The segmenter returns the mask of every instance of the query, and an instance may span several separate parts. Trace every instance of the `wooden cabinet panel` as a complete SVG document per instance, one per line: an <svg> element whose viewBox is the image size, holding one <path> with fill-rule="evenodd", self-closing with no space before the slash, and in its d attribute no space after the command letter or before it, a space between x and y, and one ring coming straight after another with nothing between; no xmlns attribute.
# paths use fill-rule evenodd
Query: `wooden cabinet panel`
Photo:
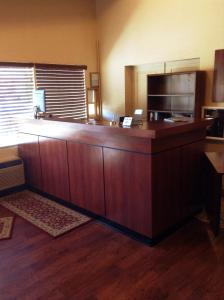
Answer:
<svg viewBox="0 0 224 300"><path fill-rule="evenodd" d="M69 167L70 187L71 201L75 204L86 209L103 216L105 215L104 196L104 190L103 167L103 160L102 147L95 146L77 143L68 142L68 155Z"/></svg>
<svg viewBox="0 0 224 300"><path fill-rule="evenodd" d="M155 236L167 229L173 226L180 221L196 212L196 211L202 207L203 197L203 180L202 176L203 172L203 151L202 153L203 142L199 141L182 147L162 152L152 156L152 192L154 201L153 202L152 212L153 228L153 236Z"/></svg>
<svg viewBox="0 0 224 300"><path fill-rule="evenodd" d="M70 200L69 193L68 167L66 141L56 139L41 137L39 137L40 153L42 174L43 186L43 191L64 200Z"/></svg>
<svg viewBox="0 0 224 300"><path fill-rule="evenodd" d="M204 142L200 141L201 142L196 142L185 146L181 148L181 164L180 169L182 173L181 185L182 191L181 190L182 198L182 217L184 218L192 214L202 207L203 200L205 196L204 194L203 179L203 175L205 170L204 167L204 156L202 151Z"/></svg>
<svg viewBox="0 0 224 300"><path fill-rule="evenodd" d="M224 49L220 49L215 51L215 63L214 70L213 89L213 101L216 102L224 102Z"/></svg>
<svg viewBox="0 0 224 300"><path fill-rule="evenodd" d="M32 187L36 188L40 190L42 189L42 182L41 169L40 156L39 149L38 136L27 134L20 134L20 136L23 140L23 143L19 145L19 154L22 158L24 162L26 184Z"/></svg>
<svg viewBox="0 0 224 300"><path fill-rule="evenodd" d="M151 236L151 206L150 171L150 156L142 154L119 150L103 148L104 154L104 165L105 187L106 218L116 222L128 228L147 236Z"/></svg>
<svg viewBox="0 0 224 300"><path fill-rule="evenodd" d="M151 181L153 200L152 211L153 233L153 237L154 237L162 233L162 232L176 224L181 218L181 207L182 203L181 186L181 179L182 173L180 167L180 148L174 149L158 153L152 156L152 183Z"/></svg>

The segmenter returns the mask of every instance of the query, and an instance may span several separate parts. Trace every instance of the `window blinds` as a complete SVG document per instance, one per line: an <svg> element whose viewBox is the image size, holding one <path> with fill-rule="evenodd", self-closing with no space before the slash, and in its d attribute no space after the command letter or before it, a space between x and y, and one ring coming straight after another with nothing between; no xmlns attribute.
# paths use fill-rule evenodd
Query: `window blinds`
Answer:
<svg viewBox="0 0 224 300"><path fill-rule="evenodd" d="M12 65L8 66L4 65L0 65L0 134L1 136L13 134L17 132L19 127L20 119L26 117L33 116L33 91L34 87L33 74L33 68L29 66L14 66Z"/></svg>
<svg viewBox="0 0 224 300"><path fill-rule="evenodd" d="M69 117L77 119L83 118L87 118L86 92L85 79L85 72L84 68L72 66L46 65L36 64L35 72L36 88L39 89L43 89L45 92L45 100L46 112L59 117Z"/></svg>

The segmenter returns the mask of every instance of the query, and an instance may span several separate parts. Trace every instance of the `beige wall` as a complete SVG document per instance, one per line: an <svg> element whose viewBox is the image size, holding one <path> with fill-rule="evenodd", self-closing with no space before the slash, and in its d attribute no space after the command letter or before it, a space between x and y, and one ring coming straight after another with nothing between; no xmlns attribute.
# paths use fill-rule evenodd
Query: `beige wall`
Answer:
<svg viewBox="0 0 224 300"><path fill-rule="evenodd" d="M0 2L0 61L35 62L69 64L83 64L87 65L89 71L96 71L96 36L95 1L91 0L65 0L61 1L55 0L9 0Z"/></svg>
<svg viewBox="0 0 224 300"><path fill-rule="evenodd" d="M103 105L105 114L112 112L124 113L125 104L125 75L124 65L137 65L198 57L200 58L201 69L206 70L208 75L207 80L207 87L205 103L214 105L211 101L211 92L212 72L214 61L214 50L224 48L224 0L169 0L96 0L97 7L98 38L100 42L100 53ZM34 62L72 64L87 64L89 71L97 71L95 0L9 0L0 2L0 61Z"/></svg>
<svg viewBox="0 0 224 300"><path fill-rule="evenodd" d="M211 101L211 97L212 71L214 63L214 50L224 48L224 0L172 0L168 1L164 0L97 0L98 35L100 43L100 53L102 84L102 94L104 114L109 115L111 111L123 113L125 108L125 75L124 66L160 62L193 58L200 58L200 69L207 71L206 93L205 104L214 105ZM223 102L218 105L224 105Z"/></svg>

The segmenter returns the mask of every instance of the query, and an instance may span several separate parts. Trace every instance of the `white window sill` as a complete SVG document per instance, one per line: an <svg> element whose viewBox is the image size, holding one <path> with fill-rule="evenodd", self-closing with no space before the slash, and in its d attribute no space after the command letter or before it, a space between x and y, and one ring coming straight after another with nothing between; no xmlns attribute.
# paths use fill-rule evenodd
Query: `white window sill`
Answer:
<svg viewBox="0 0 224 300"><path fill-rule="evenodd" d="M4 148L13 146L17 146L17 145L22 143L21 137L18 135L12 136L14 135L7 137L0 137L0 148Z"/></svg>

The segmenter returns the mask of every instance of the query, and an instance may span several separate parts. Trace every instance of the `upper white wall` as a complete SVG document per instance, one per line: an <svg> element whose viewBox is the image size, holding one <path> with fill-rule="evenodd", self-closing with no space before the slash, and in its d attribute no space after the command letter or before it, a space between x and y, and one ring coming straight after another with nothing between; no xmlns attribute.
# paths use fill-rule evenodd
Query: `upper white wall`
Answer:
<svg viewBox="0 0 224 300"><path fill-rule="evenodd" d="M212 72L214 64L214 53L215 49L224 48L224 0L172 0L168 1L160 0L97 0L98 36L100 43L100 52L102 87L102 96L105 115L111 111L115 111L119 113L123 113L125 104L124 69L124 65L134 65L165 61L200 57L201 70L207 70L206 94L205 103L215 105L211 101Z"/></svg>
<svg viewBox="0 0 224 300"><path fill-rule="evenodd" d="M87 65L89 71L96 71L96 24L95 1L91 0L65 0L61 1L49 0L9 0L0 2L0 39L1 43L0 50L0 62L5 61L28 62L71 64L83 64Z"/></svg>

